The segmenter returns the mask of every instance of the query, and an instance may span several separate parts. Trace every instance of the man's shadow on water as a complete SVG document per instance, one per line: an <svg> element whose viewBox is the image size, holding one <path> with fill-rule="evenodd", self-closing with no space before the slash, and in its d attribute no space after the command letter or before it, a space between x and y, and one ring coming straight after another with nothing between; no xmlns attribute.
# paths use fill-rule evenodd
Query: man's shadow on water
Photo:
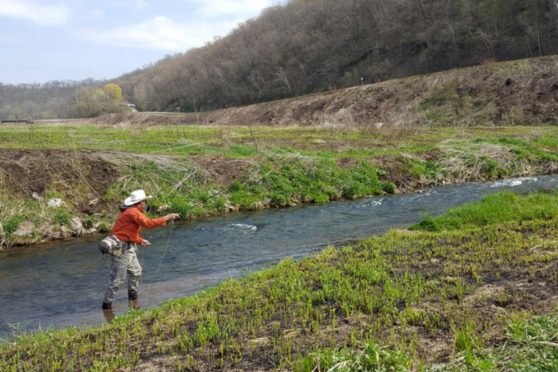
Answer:
<svg viewBox="0 0 558 372"><path fill-rule="evenodd" d="M110 323L115 319L115 315L112 308L108 309L103 309L103 315L108 324L109 323ZM140 309L138 298L133 300L128 300L128 310L133 310Z"/></svg>

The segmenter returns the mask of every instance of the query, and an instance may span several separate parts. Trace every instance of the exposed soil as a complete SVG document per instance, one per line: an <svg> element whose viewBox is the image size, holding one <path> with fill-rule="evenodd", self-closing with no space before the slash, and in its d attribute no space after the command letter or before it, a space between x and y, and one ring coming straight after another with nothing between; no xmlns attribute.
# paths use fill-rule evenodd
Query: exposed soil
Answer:
<svg viewBox="0 0 558 372"><path fill-rule="evenodd" d="M26 197L31 197L34 193L41 198L50 185L55 185L57 190L74 190L80 186L86 185L91 198L98 197L105 193L108 188L119 176L117 168L94 152L74 152L50 150L8 150L0 149L0 187L10 194Z"/></svg>
<svg viewBox="0 0 558 372"><path fill-rule="evenodd" d="M232 159L221 157L195 156L190 159L205 172L207 179L217 184L223 185L227 185L242 178L248 171L249 167L253 164L250 160L240 159Z"/></svg>

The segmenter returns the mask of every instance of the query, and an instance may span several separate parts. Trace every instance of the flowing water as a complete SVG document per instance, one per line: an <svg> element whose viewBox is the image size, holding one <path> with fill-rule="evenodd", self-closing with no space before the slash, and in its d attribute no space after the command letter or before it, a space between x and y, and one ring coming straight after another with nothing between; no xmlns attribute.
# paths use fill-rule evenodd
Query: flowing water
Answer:
<svg viewBox="0 0 558 372"><path fill-rule="evenodd" d="M168 299L189 295L217 284L227 278L238 277L270 266L285 257L302 258L333 244L337 245L377 234L395 227L405 227L420 221L424 214L439 215L451 207L479 199L484 195L509 189L520 193L558 189L558 175L522 178L486 183L475 183L427 189L420 193L375 197L349 202L335 202L323 205L239 214L144 231L143 236L153 243L152 247L139 249L139 258L144 270L140 294L140 303L143 308L155 306ZM24 332L53 327L97 325L105 320L100 305L109 278L110 259L102 257L97 248L99 236L89 239L0 253L0 339L7 339ZM127 310L127 288L121 288L113 305L117 316Z"/></svg>

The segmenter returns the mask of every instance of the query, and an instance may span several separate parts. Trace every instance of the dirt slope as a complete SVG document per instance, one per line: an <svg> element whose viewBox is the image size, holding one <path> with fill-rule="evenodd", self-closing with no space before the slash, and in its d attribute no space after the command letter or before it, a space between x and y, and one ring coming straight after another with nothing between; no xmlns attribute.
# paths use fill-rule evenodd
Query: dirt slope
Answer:
<svg viewBox="0 0 558 372"><path fill-rule="evenodd" d="M109 114L91 120L95 123L118 124L173 124L188 123L234 125L303 125L326 126L374 126L378 127L427 126L511 125L518 124L558 123L558 55L517 61L490 64L389 81L272 102L195 114L165 113L143 113Z"/></svg>

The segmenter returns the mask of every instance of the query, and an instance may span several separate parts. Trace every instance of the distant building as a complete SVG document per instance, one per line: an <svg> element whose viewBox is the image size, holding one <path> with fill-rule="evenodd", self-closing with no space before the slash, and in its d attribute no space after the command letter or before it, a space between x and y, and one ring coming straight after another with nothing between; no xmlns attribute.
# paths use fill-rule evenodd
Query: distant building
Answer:
<svg viewBox="0 0 558 372"><path fill-rule="evenodd" d="M128 102L123 102L122 105L127 107L129 112L138 112L137 108L136 110L136 105Z"/></svg>

